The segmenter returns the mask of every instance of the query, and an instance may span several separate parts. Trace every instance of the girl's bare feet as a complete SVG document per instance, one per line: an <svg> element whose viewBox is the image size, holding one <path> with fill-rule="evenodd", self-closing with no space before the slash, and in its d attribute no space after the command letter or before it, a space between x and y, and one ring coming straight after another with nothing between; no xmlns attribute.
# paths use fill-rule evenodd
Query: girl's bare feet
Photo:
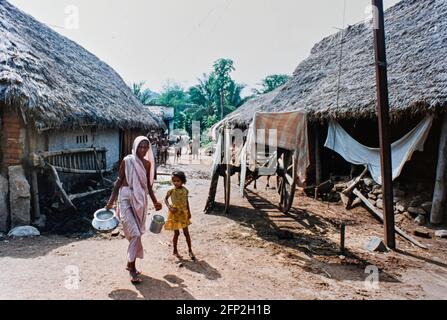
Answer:
<svg viewBox="0 0 447 320"><path fill-rule="evenodd" d="M189 251L189 255L191 259L191 260L195 261L196 259L196 258L193 252L192 251L192 250Z"/></svg>

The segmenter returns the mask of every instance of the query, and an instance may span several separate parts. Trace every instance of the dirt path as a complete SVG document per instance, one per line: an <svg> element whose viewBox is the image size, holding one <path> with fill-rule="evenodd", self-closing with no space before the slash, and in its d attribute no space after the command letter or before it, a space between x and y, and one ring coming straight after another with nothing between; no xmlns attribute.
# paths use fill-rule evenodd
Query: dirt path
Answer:
<svg viewBox="0 0 447 320"><path fill-rule="evenodd" d="M127 240L109 235L81 240L62 236L44 236L33 239L0 240L0 299L253 299L447 299L447 240L420 240L433 247L427 251L416 248L399 238L397 244L401 251L371 254L363 249L368 237L382 234L381 226L361 207L346 212L340 205L323 203L298 195L295 201L295 210L286 215L277 211L275 190L265 190L261 181L256 192L249 190L247 199L241 199L237 194L237 186L233 186L231 214L224 215L218 211L206 215L202 212L208 192L209 179L189 179L187 186L190 190L193 221L190 229L198 262L185 260L180 267L171 255L171 233L166 232L156 235L150 233L144 234L145 259L136 264L144 273L143 284L132 286L125 271ZM365 285L365 269L369 266L375 266L380 270L378 290ZM342 221L347 223L346 237L347 255L339 257L338 250L339 233L336 224ZM185 239L181 236L178 248L187 260ZM156 192L159 198L164 195L169 185L160 184ZM206 172L206 166L195 165L191 167ZM79 271L79 282L69 280L76 280L76 271ZM220 188L217 200L222 201Z"/></svg>

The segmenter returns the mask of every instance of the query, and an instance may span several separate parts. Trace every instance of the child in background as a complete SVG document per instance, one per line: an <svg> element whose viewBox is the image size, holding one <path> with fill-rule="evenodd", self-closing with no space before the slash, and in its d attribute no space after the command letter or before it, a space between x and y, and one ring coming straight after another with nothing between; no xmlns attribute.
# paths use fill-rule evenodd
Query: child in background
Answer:
<svg viewBox="0 0 447 320"><path fill-rule="evenodd" d="M165 202L169 210L168 218L164 229L174 231L173 244L174 249L173 253L177 258L181 259L177 247L178 239L180 234L180 230L183 230L189 249L189 255L192 260L196 259L192 251L191 240L188 227L191 223L191 214L188 199L188 195L189 191L183 186L186 182L186 177L183 171L174 171L171 177L174 188L168 190L165 198ZM172 204L168 203L170 197Z"/></svg>

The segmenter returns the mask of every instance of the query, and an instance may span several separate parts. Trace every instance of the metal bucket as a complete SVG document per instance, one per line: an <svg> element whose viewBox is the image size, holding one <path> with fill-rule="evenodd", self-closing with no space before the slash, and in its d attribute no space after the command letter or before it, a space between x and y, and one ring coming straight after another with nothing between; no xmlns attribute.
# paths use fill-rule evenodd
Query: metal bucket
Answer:
<svg viewBox="0 0 447 320"><path fill-rule="evenodd" d="M151 232L156 234L160 233L165 223L165 219L163 216L159 215L154 215L152 218L152 220L150 226L150 230Z"/></svg>

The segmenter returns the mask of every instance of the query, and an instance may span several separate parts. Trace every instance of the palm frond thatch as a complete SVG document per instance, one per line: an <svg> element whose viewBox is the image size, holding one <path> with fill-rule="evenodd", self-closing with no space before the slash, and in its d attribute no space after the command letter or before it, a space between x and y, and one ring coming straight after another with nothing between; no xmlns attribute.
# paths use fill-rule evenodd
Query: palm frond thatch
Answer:
<svg viewBox="0 0 447 320"><path fill-rule="evenodd" d="M309 57L299 64L290 80L283 86L268 94L257 97L247 102L232 114L228 116L231 122L241 125L248 125L256 111L278 112L305 109L310 120L369 118L376 116L376 93L375 68L372 26L365 23L359 23L324 39L314 46ZM392 119L396 120L406 114L416 115L422 113L444 111L447 105L447 18L447 0L403 0L385 12L385 17L390 109ZM343 34L343 54L341 62L341 74L339 87L340 43Z"/></svg>
<svg viewBox="0 0 447 320"><path fill-rule="evenodd" d="M18 9L5 0L0 0L0 102L13 107L21 109L26 116L34 121L38 129L53 128L66 128L93 125L101 127L138 128L145 129L163 127L163 122L161 118L148 112L134 96L123 80L112 68L76 43L62 36Z"/></svg>

